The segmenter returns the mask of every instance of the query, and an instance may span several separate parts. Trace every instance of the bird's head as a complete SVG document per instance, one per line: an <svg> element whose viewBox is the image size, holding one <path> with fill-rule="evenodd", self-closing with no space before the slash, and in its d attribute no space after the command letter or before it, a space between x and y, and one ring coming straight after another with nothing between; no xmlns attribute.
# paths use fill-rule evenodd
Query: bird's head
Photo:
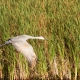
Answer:
<svg viewBox="0 0 80 80"><path fill-rule="evenodd" d="M44 37L41 36L38 38L44 40Z"/></svg>

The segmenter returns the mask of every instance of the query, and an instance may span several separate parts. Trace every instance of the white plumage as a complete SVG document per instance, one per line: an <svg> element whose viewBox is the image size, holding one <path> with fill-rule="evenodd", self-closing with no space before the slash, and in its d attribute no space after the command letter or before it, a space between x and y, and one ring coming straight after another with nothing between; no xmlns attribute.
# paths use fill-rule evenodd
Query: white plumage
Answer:
<svg viewBox="0 0 80 80"><path fill-rule="evenodd" d="M7 42L6 40L5 44L0 45L0 47L1 47L7 44L12 44L18 52L22 53L27 60L27 62L28 62L30 66L34 68L36 64L37 58L37 57L33 49L33 47L25 40L32 39L40 39L44 40L45 39L41 36L39 37L35 37L27 35L21 35L16 37L10 38Z"/></svg>

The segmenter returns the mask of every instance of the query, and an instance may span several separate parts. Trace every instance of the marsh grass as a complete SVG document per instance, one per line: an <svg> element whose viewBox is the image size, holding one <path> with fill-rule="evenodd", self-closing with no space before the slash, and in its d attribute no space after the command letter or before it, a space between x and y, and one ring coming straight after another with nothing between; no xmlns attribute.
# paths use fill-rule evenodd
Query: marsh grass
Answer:
<svg viewBox="0 0 80 80"><path fill-rule="evenodd" d="M80 54L80 1L78 0L56 0L26 0L13 0L15 1L9 0L0 0L0 44L4 43L5 41L11 37L19 35L26 34L34 36L38 36L41 35L46 38L48 39L44 41L38 40L32 40L28 41L33 47L35 52L38 57L38 61L39 60L36 66L34 76L34 80L40 79L45 80L53 79L57 80L62 79L67 80L65 79L72 80L76 80L80 79L80 68L79 63L80 65L80 58L79 60ZM16 52L14 48L10 45L0 48L0 78L11 80L18 79L29 79L30 75L29 69L26 60L23 55Z"/></svg>

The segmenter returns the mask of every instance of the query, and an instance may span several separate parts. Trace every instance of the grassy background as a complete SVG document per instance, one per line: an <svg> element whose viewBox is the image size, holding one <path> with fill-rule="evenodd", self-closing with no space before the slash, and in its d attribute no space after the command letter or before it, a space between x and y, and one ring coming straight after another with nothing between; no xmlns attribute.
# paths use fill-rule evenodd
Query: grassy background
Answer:
<svg viewBox="0 0 80 80"><path fill-rule="evenodd" d="M4 43L8 38L19 35L24 34L35 36L37 36L41 35L46 38L49 39L44 41L38 40L31 40L29 41L31 45L32 45L39 60L38 64L36 66L35 70L37 74L38 75L34 74L35 77L33 78L38 79L51 79L56 78L56 80L59 79L65 79L78 80L80 79L80 58L79 60L80 54L80 1L78 0L26 0L13 0L0 0L0 44ZM26 79L30 77L29 74L28 66L25 59L22 55L15 51L13 47L10 45L9 45L2 48L0 48L0 77L6 79L8 79L7 78L11 80L16 79Z"/></svg>

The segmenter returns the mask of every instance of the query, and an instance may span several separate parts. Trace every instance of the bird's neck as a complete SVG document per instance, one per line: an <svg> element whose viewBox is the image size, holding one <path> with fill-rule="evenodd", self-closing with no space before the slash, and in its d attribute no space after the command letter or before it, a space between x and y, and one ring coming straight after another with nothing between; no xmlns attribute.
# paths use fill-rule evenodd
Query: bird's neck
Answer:
<svg viewBox="0 0 80 80"><path fill-rule="evenodd" d="M41 37L32 37L29 39L44 39Z"/></svg>

